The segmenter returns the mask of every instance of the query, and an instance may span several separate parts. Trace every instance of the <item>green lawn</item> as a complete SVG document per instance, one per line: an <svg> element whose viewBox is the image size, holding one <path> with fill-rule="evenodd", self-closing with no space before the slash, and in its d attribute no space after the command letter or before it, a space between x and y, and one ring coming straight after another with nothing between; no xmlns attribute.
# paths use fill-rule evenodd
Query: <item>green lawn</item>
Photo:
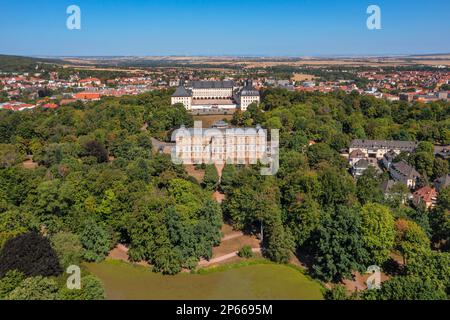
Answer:
<svg viewBox="0 0 450 320"><path fill-rule="evenodd" d="M310 299L322 299L322 286L317 282L310 279L294 267L269 263L258 263L246 266L232 265L227 265L215 271L208 271L201 274L190 274L184 273L173 276L166 276L152 272L147 268L119 261L108 260L101 263L91 263L86 265L89 271L101 279L105 286L108 299L136 299L140 300L149 299Z"/></svg>

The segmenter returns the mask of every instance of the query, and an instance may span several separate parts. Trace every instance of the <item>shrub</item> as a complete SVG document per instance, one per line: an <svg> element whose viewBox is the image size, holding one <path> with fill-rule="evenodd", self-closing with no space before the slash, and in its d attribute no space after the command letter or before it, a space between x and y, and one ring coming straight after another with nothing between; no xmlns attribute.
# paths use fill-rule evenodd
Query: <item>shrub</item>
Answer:
<svg viewBox="0 0 450 320"><path fill-rule="evenodd" d="M238 251L237 255L242 258L252 258L253 256L252 248L249 246L247 245L243 247Z"/></svg>
<svg viewBox="0 0 450 320"><path fill-rule="evenodd" d="M160 272L164 274L171 275L178 274L181 270L181 255L180 251L175 248L162 247L157 250L151 262L153 263L153 270L156 272Z"/></svg>
<svg viewBox="0 0 450 320"><path fill-rule="evenodd" d="M349 298L347 294L347 291L344 285L340 284L338 284L331 289L327 290L325 294L325 299L328 300L348 300Z"/></svg>
<svg viewBox="0 0 450 320"><path fill-rule="evenodd" d="M24 274L16 270L12 270L7 272L5 276L0 280L0 300L3 299L21 283L25 278Z"/></svg>
<svg viewBox="0 0 450 320"><path fill-rule="evenodd" d="M23 281L12 291L9 294L6 298L9 300L52 300L56 299L57 295L58 287L56 280L50 278L46 278L40 276L28 278Z"/></svg>
<svg viewBox="0 0 450 320"><path fill-rule="evenodd" d="M68 289L65 285L60 289L57 296L57 299L62 300L105 300L105 291L103 286L100 280L94 276L89 275L81 278L81 289Z"/></svg>

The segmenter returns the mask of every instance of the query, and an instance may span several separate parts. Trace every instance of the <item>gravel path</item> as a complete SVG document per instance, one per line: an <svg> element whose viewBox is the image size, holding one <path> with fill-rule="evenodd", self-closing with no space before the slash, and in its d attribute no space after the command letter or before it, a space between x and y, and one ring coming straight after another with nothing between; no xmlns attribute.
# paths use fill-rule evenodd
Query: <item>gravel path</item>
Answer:
<svg viewBox="0 0 450 320"><path fill-rule="evenodd" d="M200 267L204 267L209 266L213 264L219 263L237 256L238 251L236 251L234 252L214 258L208 261L202 259L199 264ZM261 248L252 248L252 252L255 253L261 253Z"/></svg>

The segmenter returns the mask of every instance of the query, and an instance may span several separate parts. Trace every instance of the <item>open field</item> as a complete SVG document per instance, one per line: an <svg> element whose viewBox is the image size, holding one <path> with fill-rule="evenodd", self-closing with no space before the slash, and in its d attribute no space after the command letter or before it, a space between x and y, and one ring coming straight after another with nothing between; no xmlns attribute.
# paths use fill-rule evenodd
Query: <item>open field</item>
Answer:
<svg viewBox="0 0 450 320"><path fill-rule="evenodd" d="M223 70L228 67L251 68L265 68L279 66L289 66L293 67L310 66L314 67L327 66L347 66L386 67L421 65L443 65L450 66L450 54L431 54L429 55L414 55L375 57L370 56L352 57L242 57L222 56L218 57L210 56L160 56L138 57L119 57L104 59L99 59L98 57L86 58L64 58L63 61L72 63L71 67L76 67L73 65L83 65L83 68L99 64L103 65L104 70L121 70L120 65L126 62L128 66L132 66L134 62L140 64L147 62L165 62L164 67L171 67L171 63L178 68L189 68L189 66L203 64L207 65L209 69ZM138 72L146 68L130 68L129 72Z"/></svg>
<svg viewBox="0 0 450 320"><path fill-rule="evenodd" d="M299 73L294 73L293 76L292 80L297 81L310 81L316 79L316 77L312 75L305 74Z"/></svg>
<svg viewBox="0 0 450 320"><path fill-rule="evenodd" d="M106 289L107 298L112 300L121 299L153 300L168 299L192 299L196 300L205 299L279 299L302 300L314 300L323 299L321 285L310 279L294 267L269 263L263 260L250 262L245 265L233 264L223 266L216 270L212 269L207 269L199 274L182 273L174 276L166 276L152 272L145 267L108 259L101 263L90 263L86 265L90 272L101 279Z"/></svg>
<svg viewBox="0 0 450 320"><path fill-rule="evenodd" d="M431 66L436 65L450 66L450 59L443 59L441 60L415 60L416 63L420 64L427 65Z"/></svg>
<svg viewBox="0 0 450 320"><path fill-rule="evenodd" d="M64 65L61 67L66 68L71 68L75 70L80 70L101 71L121 72L130 73L141 73L145 71L146 70L135 68L124 68L104 67L98 67L94 65L75 65L77 66L71 65ZM75 61L71 61L75 63L77 62Z"/></svg>

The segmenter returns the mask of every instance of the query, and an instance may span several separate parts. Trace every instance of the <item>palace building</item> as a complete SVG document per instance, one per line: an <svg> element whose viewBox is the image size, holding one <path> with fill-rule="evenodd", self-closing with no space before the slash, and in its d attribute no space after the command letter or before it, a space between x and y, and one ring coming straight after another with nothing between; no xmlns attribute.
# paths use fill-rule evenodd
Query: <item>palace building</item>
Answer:
<svg viewBox="0 0 450 320"><path fill-rule="evenodd" d="M270 155L270 145L267 140L268 136L266 129L262 129L259 125L254 128L250 127L246 128L230 128L225 124L217 123L211 128L206 129L198 128L186 128L182 126L173 133L172 140L176 143L176 147L172 151L174 157L184 164L216 163L249 164L255 164Z"/></svg>
<svg viewBox="0 0 450 320"><path fill-rule="evenodd" d="M179 103L183 104L186 109L190 111L203 110L211 110L215 109L220 110L233 110L239 108L244 112L250 104L255 102L259 104L260 100L259 91L254 88L249 80L245 84L243 87L237 87L233 81L190 81L180 85L172 96L171 101L172 105Z"/></svg>

